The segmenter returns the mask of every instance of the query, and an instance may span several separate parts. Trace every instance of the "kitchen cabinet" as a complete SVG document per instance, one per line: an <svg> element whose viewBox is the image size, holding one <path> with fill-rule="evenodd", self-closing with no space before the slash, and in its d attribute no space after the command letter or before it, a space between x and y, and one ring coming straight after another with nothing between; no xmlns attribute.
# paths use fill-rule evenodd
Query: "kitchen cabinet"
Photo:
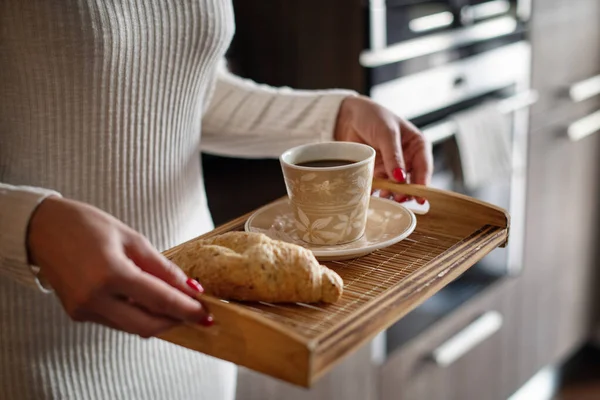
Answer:
<svg viewBox="0 0 600 400"><path fill-rule="evenodd" d="M475 399L482 400L506 399L514 389L515 381L512 369L514 362L513 342L517 319L515 297L516 281L510 278L505 278L472 299L458 310L394 352L380 368L380 400L420 400L424 399L451 400Z"/></svg>
<svg viewBox="0 0 600 400"><path fill-rule="evenodd" d="M525 255L525 269L516 294L519 306L517 350L519 384L523 383L543 367L559 363L590 337L596 313L595 287L598 282L598 212L600 188L600 123L593 130L595 123L588 116L600 111L600 96L593 96L581 102L572 101L568 93L572 84L600 75L600 3L595 0L559 1L534 0L534 12L531 27L531 37L534 59L532 85L540 94L540 101L532 110L529 153ZM569 137L569 126L574 133L573 123L586 119L589 135L575 140Z"/></svg>
<svg viewBox="0 0 600 400"><path fill-rule="evenodd" d="M519 333L519 375L525 380L546 365L558 363L589 338L593 327L596 301L594 295L600 269L597 265L598 217L598 194L600 190L600 133L572 142L566 134L570 119L551 124L538 127L539 132L532 132L530 147L526 247L525 260L526 270L521 278L519 295L520 312Z"/></svg>
<svg viewBox="0 0 600 400"><path fill-rule="evenodd" d="M278 159L245 159L219 156L210 154L202 154L202 164L205 187L209 206L214 224L218 226L259 208L286 195L286 190L280 164Z"/></svg>
<svg viewBox="0 0 600 400"><path fill-rule="evenodd" d="M364 93L367 88L366 76L363 69L357 62L366 42L365 0L359 0L261 0L257 1L241 0L232 0L236 13L236 34L230 52L235 72L259 82L277 86L288 86L304 89L325 89L335 87L355 90Z"/></svg>
<svg viewBox="0 0 600 400"><path fill-rule="evenodd" d="M569 118L574 111L581 115L592 111L589 102L574 103L569 96L569 88L575 83L595 76L600 75L600 4L597 0L533 0L533 14L530 26L530 37L533 48L532 85L540 94L539 102L532 110L532 133L543 132L539 128L550 123Z"/></svg>

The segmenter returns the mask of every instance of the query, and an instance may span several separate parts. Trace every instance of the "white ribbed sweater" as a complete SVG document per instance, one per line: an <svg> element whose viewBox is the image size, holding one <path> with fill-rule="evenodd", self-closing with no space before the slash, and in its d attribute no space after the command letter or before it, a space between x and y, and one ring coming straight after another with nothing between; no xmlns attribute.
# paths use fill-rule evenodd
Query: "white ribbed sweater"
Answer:
<svg viewBox="0 0 600 400"><path fill-rule="evenodd" d="M35 288L26 257L25 234L31 213L45 195L54 191L66 197L88 202L110 213L147 236L161 251L209 230L213 227L206 203L199 157L200 148L213 153L243 156L278 156L283 149L307 142L331 139L339 103L350 91L294 91L258 85L227 73L221 62L234 31L231 0L1 0L0 5L0 273L0 399L232 399L235 387L235 368L231 365L155 339L145 340L95 325L70 322L54 295L43 294Z"/></svg>

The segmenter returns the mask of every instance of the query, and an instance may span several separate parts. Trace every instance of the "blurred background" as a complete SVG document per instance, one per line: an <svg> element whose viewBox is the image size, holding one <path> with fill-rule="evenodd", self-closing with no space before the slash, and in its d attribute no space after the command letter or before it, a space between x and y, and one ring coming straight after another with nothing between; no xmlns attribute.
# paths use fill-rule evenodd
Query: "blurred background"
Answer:
<svg viewBox="0 0 600 400"><path fill-rule="evenodd" d="M261 83L305 89L346 88L365 94L416 124L433 144L435 162L433 186L464 193L509 209L512 217L509 247L493 251L484 260L345 361L308 391L241 369L238 390L238 399L342 399L346 400L437 399L475 400L600 399L600 327L598 315L599 258L598 203L600 189L600 0L235 0L237 32L228 57L233 72ZM219 225L286 194L278 160L235 159L202 154L207 190L215 222Z"/></svg>

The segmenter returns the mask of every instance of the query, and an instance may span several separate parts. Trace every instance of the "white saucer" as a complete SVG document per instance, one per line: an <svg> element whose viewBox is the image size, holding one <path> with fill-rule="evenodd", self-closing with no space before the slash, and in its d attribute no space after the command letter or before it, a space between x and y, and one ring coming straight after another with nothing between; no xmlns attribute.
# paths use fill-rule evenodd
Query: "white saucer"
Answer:
<svg viewBox="0 0 600 400"><path fill-rule="evenodd" d="M311 250L319 261L345 260L366 255L378 249L395 244L409 236L414 230L416 226L416 217L413 212L397 202L372 196L370 200L366 232L361 238L348 244L327 246L328 245L312 245L301 240L297 234L293 214L287 199L283 199L258 210L248 219L245 225L245 230L249 232L261 232L275 239L300 245Z"/></svg>

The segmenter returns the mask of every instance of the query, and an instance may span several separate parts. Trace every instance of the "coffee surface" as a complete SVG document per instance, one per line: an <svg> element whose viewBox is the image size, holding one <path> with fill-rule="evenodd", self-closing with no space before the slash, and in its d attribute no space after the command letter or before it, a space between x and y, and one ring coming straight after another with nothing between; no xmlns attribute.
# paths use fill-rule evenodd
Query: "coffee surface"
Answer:
<svg viewBox="0 0 600 400"><path fill-rule="evenodd" d="M323 168L332 167L342 166L352 164L356 162L356 161L340 159L325 159L321 160L317 160L298 163L296 165L303 167Z"/></svg>

